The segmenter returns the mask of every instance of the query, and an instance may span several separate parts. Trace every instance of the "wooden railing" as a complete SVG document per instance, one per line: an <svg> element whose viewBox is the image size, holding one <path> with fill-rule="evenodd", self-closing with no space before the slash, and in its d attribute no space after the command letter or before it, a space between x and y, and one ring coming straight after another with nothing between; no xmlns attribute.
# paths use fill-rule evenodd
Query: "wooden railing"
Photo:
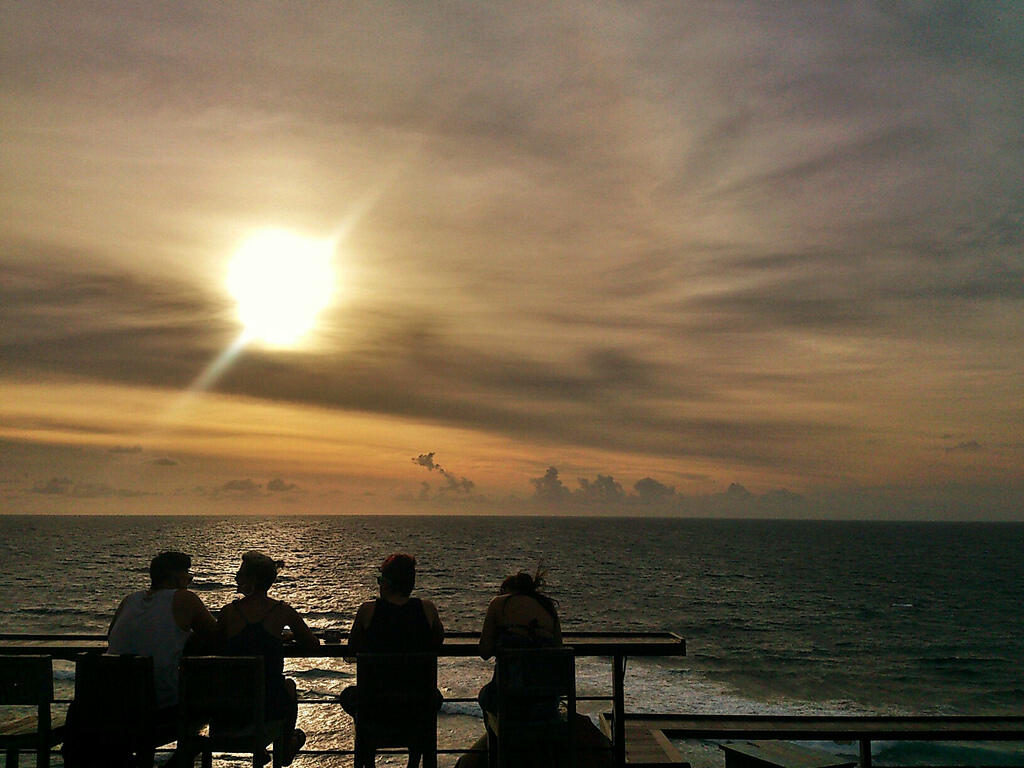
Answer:
<svg viewBox="0 0 1024 768"><path fill-rule="evenodd" d="M607 657L611 665L611 696L578 696L577 700L606 700L611 702L612 745L616 766L626 766L625 723L625 682L626 660L630 657L680 657L686 654L685 640L674 633L662 632L563 632L563 643L573 648L576 657ZM105 636L94 634L0 634L0 654L47 654L56 659L72 660L81 653L102 652L106 647ZM293 658L350 658L353 654L348 647L346 633L319 633L325 643L311 654L287 646L285 656ZM479 632L446 632L445 643L438 653L439 657L478 657ZM353 751L341 749L304 750L299 754L316 755L350 755ZM439 749L440 754L464 753L467 749ZM324 703L323 699L300 699L300 704ZM449 701L476 701L468 698L454 698Z"/></svg>

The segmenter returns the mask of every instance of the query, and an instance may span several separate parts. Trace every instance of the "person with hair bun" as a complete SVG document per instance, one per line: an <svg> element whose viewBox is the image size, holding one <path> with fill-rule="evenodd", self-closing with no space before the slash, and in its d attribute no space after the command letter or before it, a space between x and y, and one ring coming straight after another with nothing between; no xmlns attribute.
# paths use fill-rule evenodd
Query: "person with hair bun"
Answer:
<svg viewBox="0 0 1024 768"><path fill-rule="evenodd" d="M557 647L562 644L561 628L557 612L557 603L543 592L545 584L543 571L538 569L532 576L524 570L503 579L498 595L489 602L479 642L479 654L484 659L490 659L500 649ZM497 708L495 687L493 679L479 691L478 701L485 711L495 713Z"/></svg>
<svg viewBox="0 0 1024 768"><path fill-rule="evenodd" d="M283 764L288 766L305 742L305 733L295 727L297 712L297 693L294 681L284 677L283 642L293 639L301 650L312 651L321 643L296 610L285 602L269 598L267 592L277 579L278 571L285 564L257 551L247 551L242 557L242 563L235 577L242 598L234 600L220 611L218 625L225 654L243 656L256 655L264 657L265 668L266 720L284 720L285 734L289 733Z"/></svg>

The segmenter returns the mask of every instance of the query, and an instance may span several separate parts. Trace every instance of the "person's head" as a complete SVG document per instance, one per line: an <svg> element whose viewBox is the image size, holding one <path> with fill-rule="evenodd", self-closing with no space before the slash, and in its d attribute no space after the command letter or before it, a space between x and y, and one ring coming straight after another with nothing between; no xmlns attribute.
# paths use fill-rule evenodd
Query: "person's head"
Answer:
<svg viewBox="0 0 1024 768"><path fill-rule="evenodd" d="M242 563L236 575L236 581L242 594L265 593L276 580L279 568L283 566L283 561L276 561L264 554L257 551L248 551L242 555Z"/></svg>
<svg viewBox="0 0 1024 768"><path fill-rule="evenodd" d="M396 553L387 557L380 567L381 575L377 578L382 591L386 590L400 597L409 597L415 585L415 559L412 555L404 553Z"/></svg>
<svg viewBox="0 0 1024 768"><path fill-rule="evenodd" d="M185 588L191 581L191 576L189 572L191 565L191 556L175 551L166 551L160 553L151 560L150 568L151 585L153 589L173 588Z"/></svg>
<svg viewBox="0 0 1024 768"><path fill-rule="evenodd" d="M557 602L542 592L546 584L543 571L539 569L532 575L524 571L520 571L505 578L502 582L499 590L500 594L514 594L527 595L538 601L551 616L557 616Z"/></svg>
<svg viewBox="0 0 1024 768"><path fill-rule="evenodd" d="M528 572L520 571L516 573L508 576L502 581L500 588L500 593L503 594L515 593L520 594L534 594L543 588L544 584L543 574L539 571L535 574L531 576Z"/></svg>

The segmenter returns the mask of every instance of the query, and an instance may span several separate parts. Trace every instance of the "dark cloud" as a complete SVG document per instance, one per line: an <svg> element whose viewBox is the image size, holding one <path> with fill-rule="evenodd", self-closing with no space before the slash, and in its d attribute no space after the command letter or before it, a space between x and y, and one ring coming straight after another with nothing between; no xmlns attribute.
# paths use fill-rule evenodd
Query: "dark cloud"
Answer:
<svg viewBox="0 0 1024 768"><path fill-rule="evenodd" d="M225 482L216 490L228 492L247 494L253 494L259 491L262 486L251 479L238 479Z"/></svg>
<svg viewBox="0 0 1024 768"><path fill-rule="evenodd" d="M297 485L292 483L288 483L279 478L274 478L267 483L267 490L273 492L288 492L297 489Z"/></svg>
<svg viewBox="0 0 1024 768"><path fill-rule="evenodd" d="M436 452L424 453L412 459L413 463L423 467L432 472L436 470L444 481L438 488L438 494L442 496L449 494L470 494L475 487L475 483L467 478L458 476L449 472L433 460ZM429 497L430 484L423 482L420 495L421 500Z"/></svg>
<svg viewBox="0 0 1024 768"><path fill-rule="evenodd" d="M151 495L147 492L132 489L116 488L105 483L75 482L65 477L54 477L47 481L36 483L31 489L33 493L48 495L64 495L79 498L128 498Z"/></svg>
<svg viewBox="0 0 1024 768"><path fill-rule="evenodd" d="M159 457L161 458L154 459L149 463L159 466L175 466L179 465L179 462L173 459L166 457Z"/></svg>
<svg viewBox="0 0 1024 768"><path fill-rule="evenodd" d="M985 450L983 445L973 439L968 441L963 441L953 446L948 447L944 450L951 453L975 453Z"/></svg>
<svg viewBox="0 0 1024 768"><path fill-rule="evenodd" d="M56 495L68 493L73 484L71 480L67 478L60 478L54 477L48 481L36 483L32 488L32 492L41 494Z"/></svg>
<svg viewBox="0 0 1024 768"><path fill-rule="evenodd" d="M440 467L435 464L433 458L436 452L431 452L427 454L421 454L411 460L417 465L422 466L431 471Z"/></svg>
<svg viewBox="0 0 1024 768"><path fill-rule="evenodd" d="M151 495L150 493L142 491L130 489L116 488L104 483L76 483L71 490L71 495L75 497L84 498L131 498Z"/></svg>
<svg viewBox="0 0 1024 768"><path fill-rule="evenodd" d="M645 477L633 484L634 490L639 500L643 503L663 503L672 498L675 494L675 488L671 486L667 486L650 477Z"/></svg>

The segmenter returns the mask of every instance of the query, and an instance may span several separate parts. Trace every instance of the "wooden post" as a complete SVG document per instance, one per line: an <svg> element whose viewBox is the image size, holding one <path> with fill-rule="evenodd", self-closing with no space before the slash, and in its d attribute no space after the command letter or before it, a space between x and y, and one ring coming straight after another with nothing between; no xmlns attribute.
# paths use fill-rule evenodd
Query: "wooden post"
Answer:
<svg viewBox="0 0 1024 768"><path fill-rule="evenodd" d="M872 764L871 739L864 738L859 741L859 768L871 768Z"/></svg>
<svg viewBox="0 0 1024 768"><path fill-rule="evenodd" d="M615 654L613 658L613 749L616 768L625 768L626 760L625 719L624 694L624 684L626 661L625 655Z"/></svg>

